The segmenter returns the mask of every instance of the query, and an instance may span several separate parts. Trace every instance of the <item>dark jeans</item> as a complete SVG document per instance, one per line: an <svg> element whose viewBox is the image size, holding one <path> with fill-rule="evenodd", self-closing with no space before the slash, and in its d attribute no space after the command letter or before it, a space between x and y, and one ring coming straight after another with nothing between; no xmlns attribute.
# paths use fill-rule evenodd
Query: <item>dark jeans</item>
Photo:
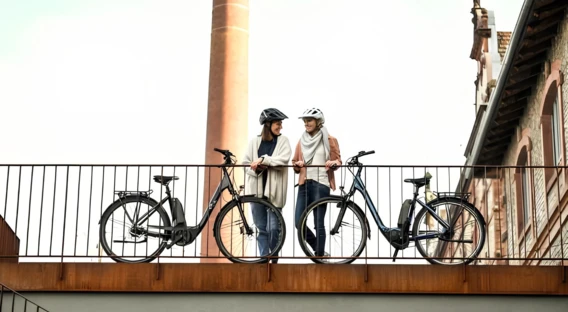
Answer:
<svg viewBox="0 0 568 312"><path fill-rule="evenodd" d="M329 187L312 180L307 180L304 184L299 186L295 215L295 225L298 229L301 215L309 205L320 198L327 197L330 195L330 189ZM316 230L316 235L308 228L306 228L306 241L314 251L314 256L323 256L324 252L326 237L325 223L326 205L321 205L314 209L314 226Z"/></svg>
<svg viewBox="0 0 568 312"><path fill-rule="evenodd" d="M271 253L271 252L278 243L279 231L280 228L278 223L278 219L275 213L262 204L251 203L251 207L253 220L259 232L257 240L260 256L265 256ZM277 259L272 259L272 263L277 263Z"/></svg>

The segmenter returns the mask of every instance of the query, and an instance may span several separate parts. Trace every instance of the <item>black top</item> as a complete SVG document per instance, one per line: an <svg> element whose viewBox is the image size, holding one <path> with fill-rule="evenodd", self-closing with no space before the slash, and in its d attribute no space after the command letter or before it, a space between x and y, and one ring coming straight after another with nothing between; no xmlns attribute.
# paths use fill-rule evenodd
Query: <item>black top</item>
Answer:
<svg viewBox="0 0 568 312"><path fill-rule="evenodd" d="M278 138L277 136L273 136L273 140L269 141L266 141L262 140L258 150L258 157L260 157L264 155L272 156L272 155L277 144L277 140ZM263 183L264 187L266 185L267 177L267 172L265 169L262 175Z"/></svg>

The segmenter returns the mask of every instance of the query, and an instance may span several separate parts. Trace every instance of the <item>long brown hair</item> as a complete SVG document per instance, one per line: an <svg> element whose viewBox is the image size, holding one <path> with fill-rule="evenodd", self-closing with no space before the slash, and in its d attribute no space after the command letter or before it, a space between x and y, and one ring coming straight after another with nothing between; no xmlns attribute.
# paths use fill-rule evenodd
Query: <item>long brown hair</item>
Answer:
<svg viewBox="0 0 568 312"><path fill-rule="evenodd" d="M271 131L271 124L272 123L268 122L266 123L265 123L261 132L261 135L262 141L272 141L273 139L273 135Z"/></svg>

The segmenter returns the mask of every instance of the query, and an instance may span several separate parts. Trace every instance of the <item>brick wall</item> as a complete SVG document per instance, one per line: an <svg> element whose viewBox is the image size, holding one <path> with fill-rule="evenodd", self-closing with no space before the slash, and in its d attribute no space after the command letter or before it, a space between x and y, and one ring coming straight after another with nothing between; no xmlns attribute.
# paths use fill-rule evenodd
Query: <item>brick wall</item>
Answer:
<svg viewBox="0 0 568 312"><path fill-rule="evenodd" d="M537 85L533 94L529 99L527 108L519 124L520 130L529 129L529 135L532 141L531 164L535 166L540 166L544 165L540 124L540 105L544 95L544 86L547 78L544 73L538 79ZM508 241L508 252L510 256L522 254L524 249L531 250L536 240L531 237L527 237L526 242L520 247L517 241L516 216L516 203L514 175L506 175L505 190L507 196L508 232L510 233ZM541 234L547 223L549 217L545 203L547 199L545 188L544 169L534 169L533 173L536 232L537 237ZM566 19L560 24L558 34L548 57L548 61L562 60L561 70L566 77L568 69L568 20ZM506 154L504 160L503 165L516 165L518 142L519 137L513 137L512 141ZM562 86L564 121L564 127L565 141L568 136L568 83L564 83ZM560 254L560 245L552 246L552 254ZM566 154L568 155L568 141L565 145L567 148ZM568 231L565 226L563 232Z"/></svg>

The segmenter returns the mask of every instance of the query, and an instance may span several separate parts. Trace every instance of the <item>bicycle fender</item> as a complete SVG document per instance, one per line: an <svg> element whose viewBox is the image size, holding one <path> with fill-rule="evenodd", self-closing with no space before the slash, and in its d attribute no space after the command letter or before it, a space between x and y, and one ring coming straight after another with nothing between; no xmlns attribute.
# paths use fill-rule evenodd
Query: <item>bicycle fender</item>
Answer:
<svg viewBox="0 0 568 312"><path fill-rule="evenodd" d="M128 195L123 197L119 197L108 206L105 209L101 215L101 216L99 219L98 224L100 224L101 219L105 212L112 206L117 203L119 203L123 201L124 200L133 199L137 199L141 197L143 197L150 200L155 205L157 205L159 203L147 194L145 195Z"/></svg>

